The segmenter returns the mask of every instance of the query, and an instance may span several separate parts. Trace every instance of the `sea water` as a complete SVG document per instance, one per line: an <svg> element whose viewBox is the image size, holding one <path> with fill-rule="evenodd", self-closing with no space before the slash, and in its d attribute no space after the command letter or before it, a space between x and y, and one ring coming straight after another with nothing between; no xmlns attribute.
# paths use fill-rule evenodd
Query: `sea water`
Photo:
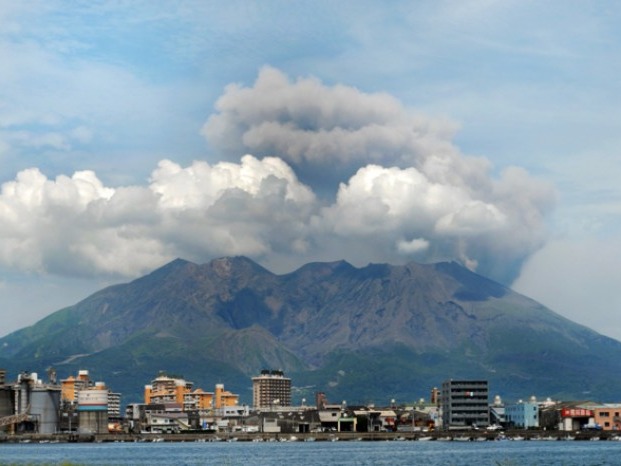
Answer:
<svg viewBox="0 0 621 466"><path fill-rule="evenodd" d="M378 441L370 442L341 441L337 442L269 442L143 443L45 444L0 444L0 465L233 465L392 465L420 464L432 466L459 465L491 465L495 466L534 465L621 465L621 442L605 441L596 442L580 441L537 442L533 441L511 442L456 442Z"/></svg>

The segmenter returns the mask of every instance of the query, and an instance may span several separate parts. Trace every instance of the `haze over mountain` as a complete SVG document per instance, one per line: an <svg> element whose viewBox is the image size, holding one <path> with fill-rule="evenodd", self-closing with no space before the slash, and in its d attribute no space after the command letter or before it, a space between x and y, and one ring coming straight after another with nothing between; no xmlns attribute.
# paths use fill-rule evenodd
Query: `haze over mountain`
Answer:
<svg viewBox="0 0 621 466"><path fill-rule="evenodd" d="M207 391L222 381L227 389L241 394L241 402L251 402L250 378L264 368L283 369L297 388L293 400L311 400L315 391L325 391L329 399L381 403L394 398L401 402L428 396L429 390L448 378L481 378L490 380L492 393L508 398L523 398L530 395L620 401L617 388L621 382L621 343L564 318L532 300L454 263L391 265L374 263L359 269L346 262L310 263L291 273L277 276L246 257L226 257L201 265L178 259L131 283L111 286L22 330L0 339L0 364L12 371L27 370L42 372L52 365L63 378L83 368L125 395L124 402L140 401L143 386L161 370L182 375Z"/></svg>

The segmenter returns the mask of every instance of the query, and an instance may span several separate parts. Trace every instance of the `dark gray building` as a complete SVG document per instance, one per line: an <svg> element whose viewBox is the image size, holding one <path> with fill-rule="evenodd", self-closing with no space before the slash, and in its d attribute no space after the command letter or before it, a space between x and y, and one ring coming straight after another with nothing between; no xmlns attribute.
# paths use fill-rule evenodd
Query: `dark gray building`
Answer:
<svg viewBox="0 0 621 466"><path fill-rule="evenodd" d="M475 425L483 427L489 425L489 394L488 381L484 380L449 380L442 383L441 400L443 429L458 428L467 428Z"/></svg>

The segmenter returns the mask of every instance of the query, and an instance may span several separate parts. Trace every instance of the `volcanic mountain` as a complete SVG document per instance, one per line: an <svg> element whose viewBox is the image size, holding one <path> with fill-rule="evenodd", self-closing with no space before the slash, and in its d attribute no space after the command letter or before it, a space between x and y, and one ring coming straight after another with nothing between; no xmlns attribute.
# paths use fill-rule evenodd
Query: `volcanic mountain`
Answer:
<svg viewBox="0 0 621 466"><path fill-rule="evenodd" d="M324 391L334 401L384 403L392 398L405 402L427 396L431 388L450 378L489 379L491 392L510 399L533 395L618 402L621 382L621 343L561 317L538 303L455 263L391 265L375 263L359 269L344 261L308 264L289 274L276 275L245 257L228 257L200 265L178 259L131 283L111 286L30 326L0 339L0 364L11 371L43 371L53 366L62 378L84 369L116 391L122 391L125 402L141 401L142 388L162 370L182 376L209 391L217 382L241 396L241 402L251 402L251 377L264 369L281 369L294 381L294 400L312 400L315 391Z"/></svg>

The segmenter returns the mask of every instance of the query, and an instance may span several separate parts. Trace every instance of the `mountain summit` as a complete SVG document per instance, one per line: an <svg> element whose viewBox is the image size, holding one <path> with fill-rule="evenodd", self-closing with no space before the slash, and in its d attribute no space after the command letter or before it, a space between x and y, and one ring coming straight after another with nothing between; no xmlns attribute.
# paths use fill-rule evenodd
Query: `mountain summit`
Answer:
<svg viewBox="0 0 621 466"><path fill-rule="evenodd" d="M572 398L594 398L604 402L618 399L618 387L621 380L621 343L565 319L536 302L454 263L390 265L374 263L359 269L344 261L307 264L292 273L277 276L246 257L225 257L200 265L178 259L130 283L105 288L75 305L56 312L32 326L0 339L0 364L11 370L43 370L53 365L61 375L85 368L137 402L143 387L160 369L181 374L205 389L220 381L241 395L242 401L250 401L250 378L264 368L282 368L300 389L297 395L311 399L315 391L325 391L330 399L354 401L411 400L427 396L430 389L448 378L488 378L492 391L506 397L549 396Z"/></svg>

